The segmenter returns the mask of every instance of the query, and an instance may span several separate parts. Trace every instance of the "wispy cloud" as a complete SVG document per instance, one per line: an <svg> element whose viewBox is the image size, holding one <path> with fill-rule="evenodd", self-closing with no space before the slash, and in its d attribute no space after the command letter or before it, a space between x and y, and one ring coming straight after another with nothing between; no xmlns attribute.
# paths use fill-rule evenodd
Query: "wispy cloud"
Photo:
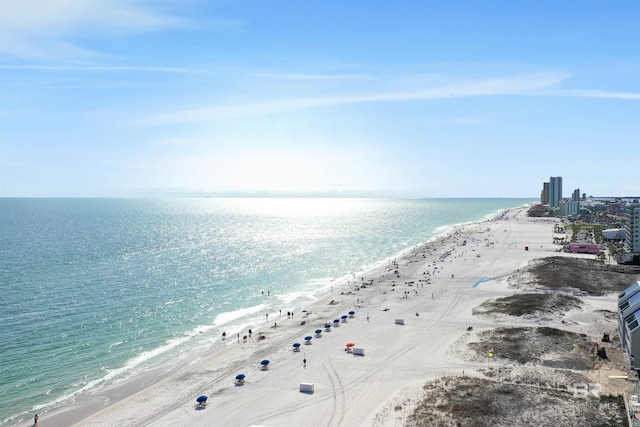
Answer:
<svg viewBox="0 0 640 427"><path fill-rule="evenodd" d="M128 66L98 65L81 65L83 64L60 65L19 64L21 65L0 65L0 69L13 70L57 71L117 72L121 71L142 72L173 73L187 73L217 75L239 77L254 77L272 80L305 81L351 81L355 80L370 81L375 78L359 74L317 74L261 72L249 71L241 68L219 67L209 67L197 68L158 66L132 65Z"/></svg>
<svg viewBox="0 0 640 427"><path fill-rule="evenodd" d="M246 73L257 77L272 78L286 80L299 80L310 81L327 80L331 81L338 80L371 80L374 78L358 74L323 74L301 73L298 74L294 73L266 73L253 72L251 73Z"/></svg>
<svg viewBox="0 0 640 427"><path fill-rule="evenodd" d="M490 96L538 96L603 98L636 100L640 99L640 93L612 92L597 90L581 90L559 89L558 85L567 80L570 76L564 73L548 73L489 79L479 79L425 88L409 90L380 91L350 95L341 95L284 99L242 104L216 105L208 108L190 109L145 116L132 120L130 124L138 126L154 126L212 121L235 118L260 116L333 105L338 105L362 103L403 102ZM459 119L449 124L488 124L480 120Z"/></svg>
<svg viewBox="0 0 640 427"><path fill-rule="evenodd" d="M488 125L492 123L488 121L476 118L453 118L449 119L435 119L429 120L426 122L430 124L443 125L466 125L473 126Z"/></svg>
<svg viewBox="0 0 640 427"><path fill-rule="evenodd" d="M166 138L162 139L154 140L153 144L159 146L182 146L203 144L208 142L207 138Z"/></svg>
<svg viewBox="0 0 640 427"><path fill-rule="evenodd" d="M173 67L149 66L85 66L79 65L61 66L39 65L0 65L0 69L30 70L39 71L85 71L108 72L114 71L117 72L121 71L142 72L175 73L200 73L203 71L191 68Z"/></svg>
<svg viewBox="0 0 640 427"><path fill-rule="evenodd" d="M622 99L633 100L640 100L640 93L622 92L617 92L597 90L562 90L560 91L550 92L549 95L564 96L577 97L600 98Z"/></svg>
<svg viewBox="0 0 640 427"><path fill-rule="evenodd" d="M186 27L187 21L183 18L173 16L158 9L152 9L149 3L138 0L69 0L61 1L39 0L4 0L0 9L0 53L17 58L40 59L92 58L101 57L106 54L82 47L79 43L71 40L77 39L79 34L88 35L104 34L111 35L149 32L172 28Z"/></svg>
<svg viewBox="0 0 640 427"><path fill-rule="evenodd" d="M142 126L151 126L201 122L243 117L259 116L332 105L363 103L415 101L498 95L520 95L533 94L542 90L549 90L567 78L566 74L538 74L495 79L474 80L428 88L422 88L411 90L401 90L352 95L345 95L276 100L236 105L219 105L208 108L185 110L147 116L133 120L130 124Z"/></svg>

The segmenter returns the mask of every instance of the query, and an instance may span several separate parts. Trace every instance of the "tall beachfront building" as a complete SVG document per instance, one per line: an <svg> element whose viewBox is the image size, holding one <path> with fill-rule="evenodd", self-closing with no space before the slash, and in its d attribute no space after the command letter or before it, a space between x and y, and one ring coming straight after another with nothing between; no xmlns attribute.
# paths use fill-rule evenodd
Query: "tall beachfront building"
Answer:
<svg viewBox="0 0 640 427"><path fill-rule="evenodd" d="M555 208L559 206L559 202L562 198L562 177L550 177L549 186L549 204L551 208Z"/></svg>
<svg viewBox="0 0 640 427"><path fill-rule="evenodd" d="M572 201L579 201L580 199L580 191L579 189L575 189L572 195Z"/></svg>
<svg viewBox="0 0 640 427"><path fill-rule="evenodd" d="M541 192L541 204L544 205L548 205L549 203L549 182L544 182L543 184L543 188Z"/></svg>
<svg viewBox="0 0 640 427"><path fill-rule="evenodd" d="M626 235L624 245L625 253L640 255L640 203L635 202L633 203L628 203L625 207L625 227Z"/></svg>

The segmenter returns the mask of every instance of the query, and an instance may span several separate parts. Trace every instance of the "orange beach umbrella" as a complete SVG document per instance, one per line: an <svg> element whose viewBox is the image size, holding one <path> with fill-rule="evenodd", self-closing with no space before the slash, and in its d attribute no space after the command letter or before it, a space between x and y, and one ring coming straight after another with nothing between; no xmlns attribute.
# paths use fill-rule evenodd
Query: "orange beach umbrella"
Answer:
<svg viewBox="0 0 640 427"><path fill-rule="evenodd" d="M351 342L349 343L347 343L346 346L348 348L354 347L355 345L355 343Z"/></svg>

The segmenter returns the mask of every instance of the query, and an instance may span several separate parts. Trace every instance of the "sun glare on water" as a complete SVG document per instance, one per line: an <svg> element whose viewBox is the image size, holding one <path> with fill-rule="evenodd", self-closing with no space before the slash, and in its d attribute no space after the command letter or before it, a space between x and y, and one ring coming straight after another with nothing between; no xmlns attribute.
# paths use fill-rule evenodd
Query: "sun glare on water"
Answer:
<svg viewBox="0 0 640 427"><path fill-rule="evenodd" d="M267 198L263 199L244 199L242 202L249 211L273 216L293 218L300 217L322 217L339 216L351 213L352 210L356 208L356 205L349 203L349 199L308 198Z"/></svg>

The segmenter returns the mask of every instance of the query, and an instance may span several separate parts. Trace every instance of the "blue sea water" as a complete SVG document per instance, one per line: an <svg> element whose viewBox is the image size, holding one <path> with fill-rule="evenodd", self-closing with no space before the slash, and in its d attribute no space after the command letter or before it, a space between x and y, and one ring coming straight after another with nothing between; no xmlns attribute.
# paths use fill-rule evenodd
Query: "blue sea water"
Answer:
<svg viewBox="0 0 640 427"><path fill-rule="evenodd" d="M183 199L0 199L0 426L9 426L33 415L68 403L70 397L80 392L104 386L171 361L187 360L219 346L222 330L231 335L251 327L258 329L268 313L300 309L355 272L360 272L411 247L434 238L455 224L485 219L503 209L522 206L536 201L530 199Z"/></svg>

